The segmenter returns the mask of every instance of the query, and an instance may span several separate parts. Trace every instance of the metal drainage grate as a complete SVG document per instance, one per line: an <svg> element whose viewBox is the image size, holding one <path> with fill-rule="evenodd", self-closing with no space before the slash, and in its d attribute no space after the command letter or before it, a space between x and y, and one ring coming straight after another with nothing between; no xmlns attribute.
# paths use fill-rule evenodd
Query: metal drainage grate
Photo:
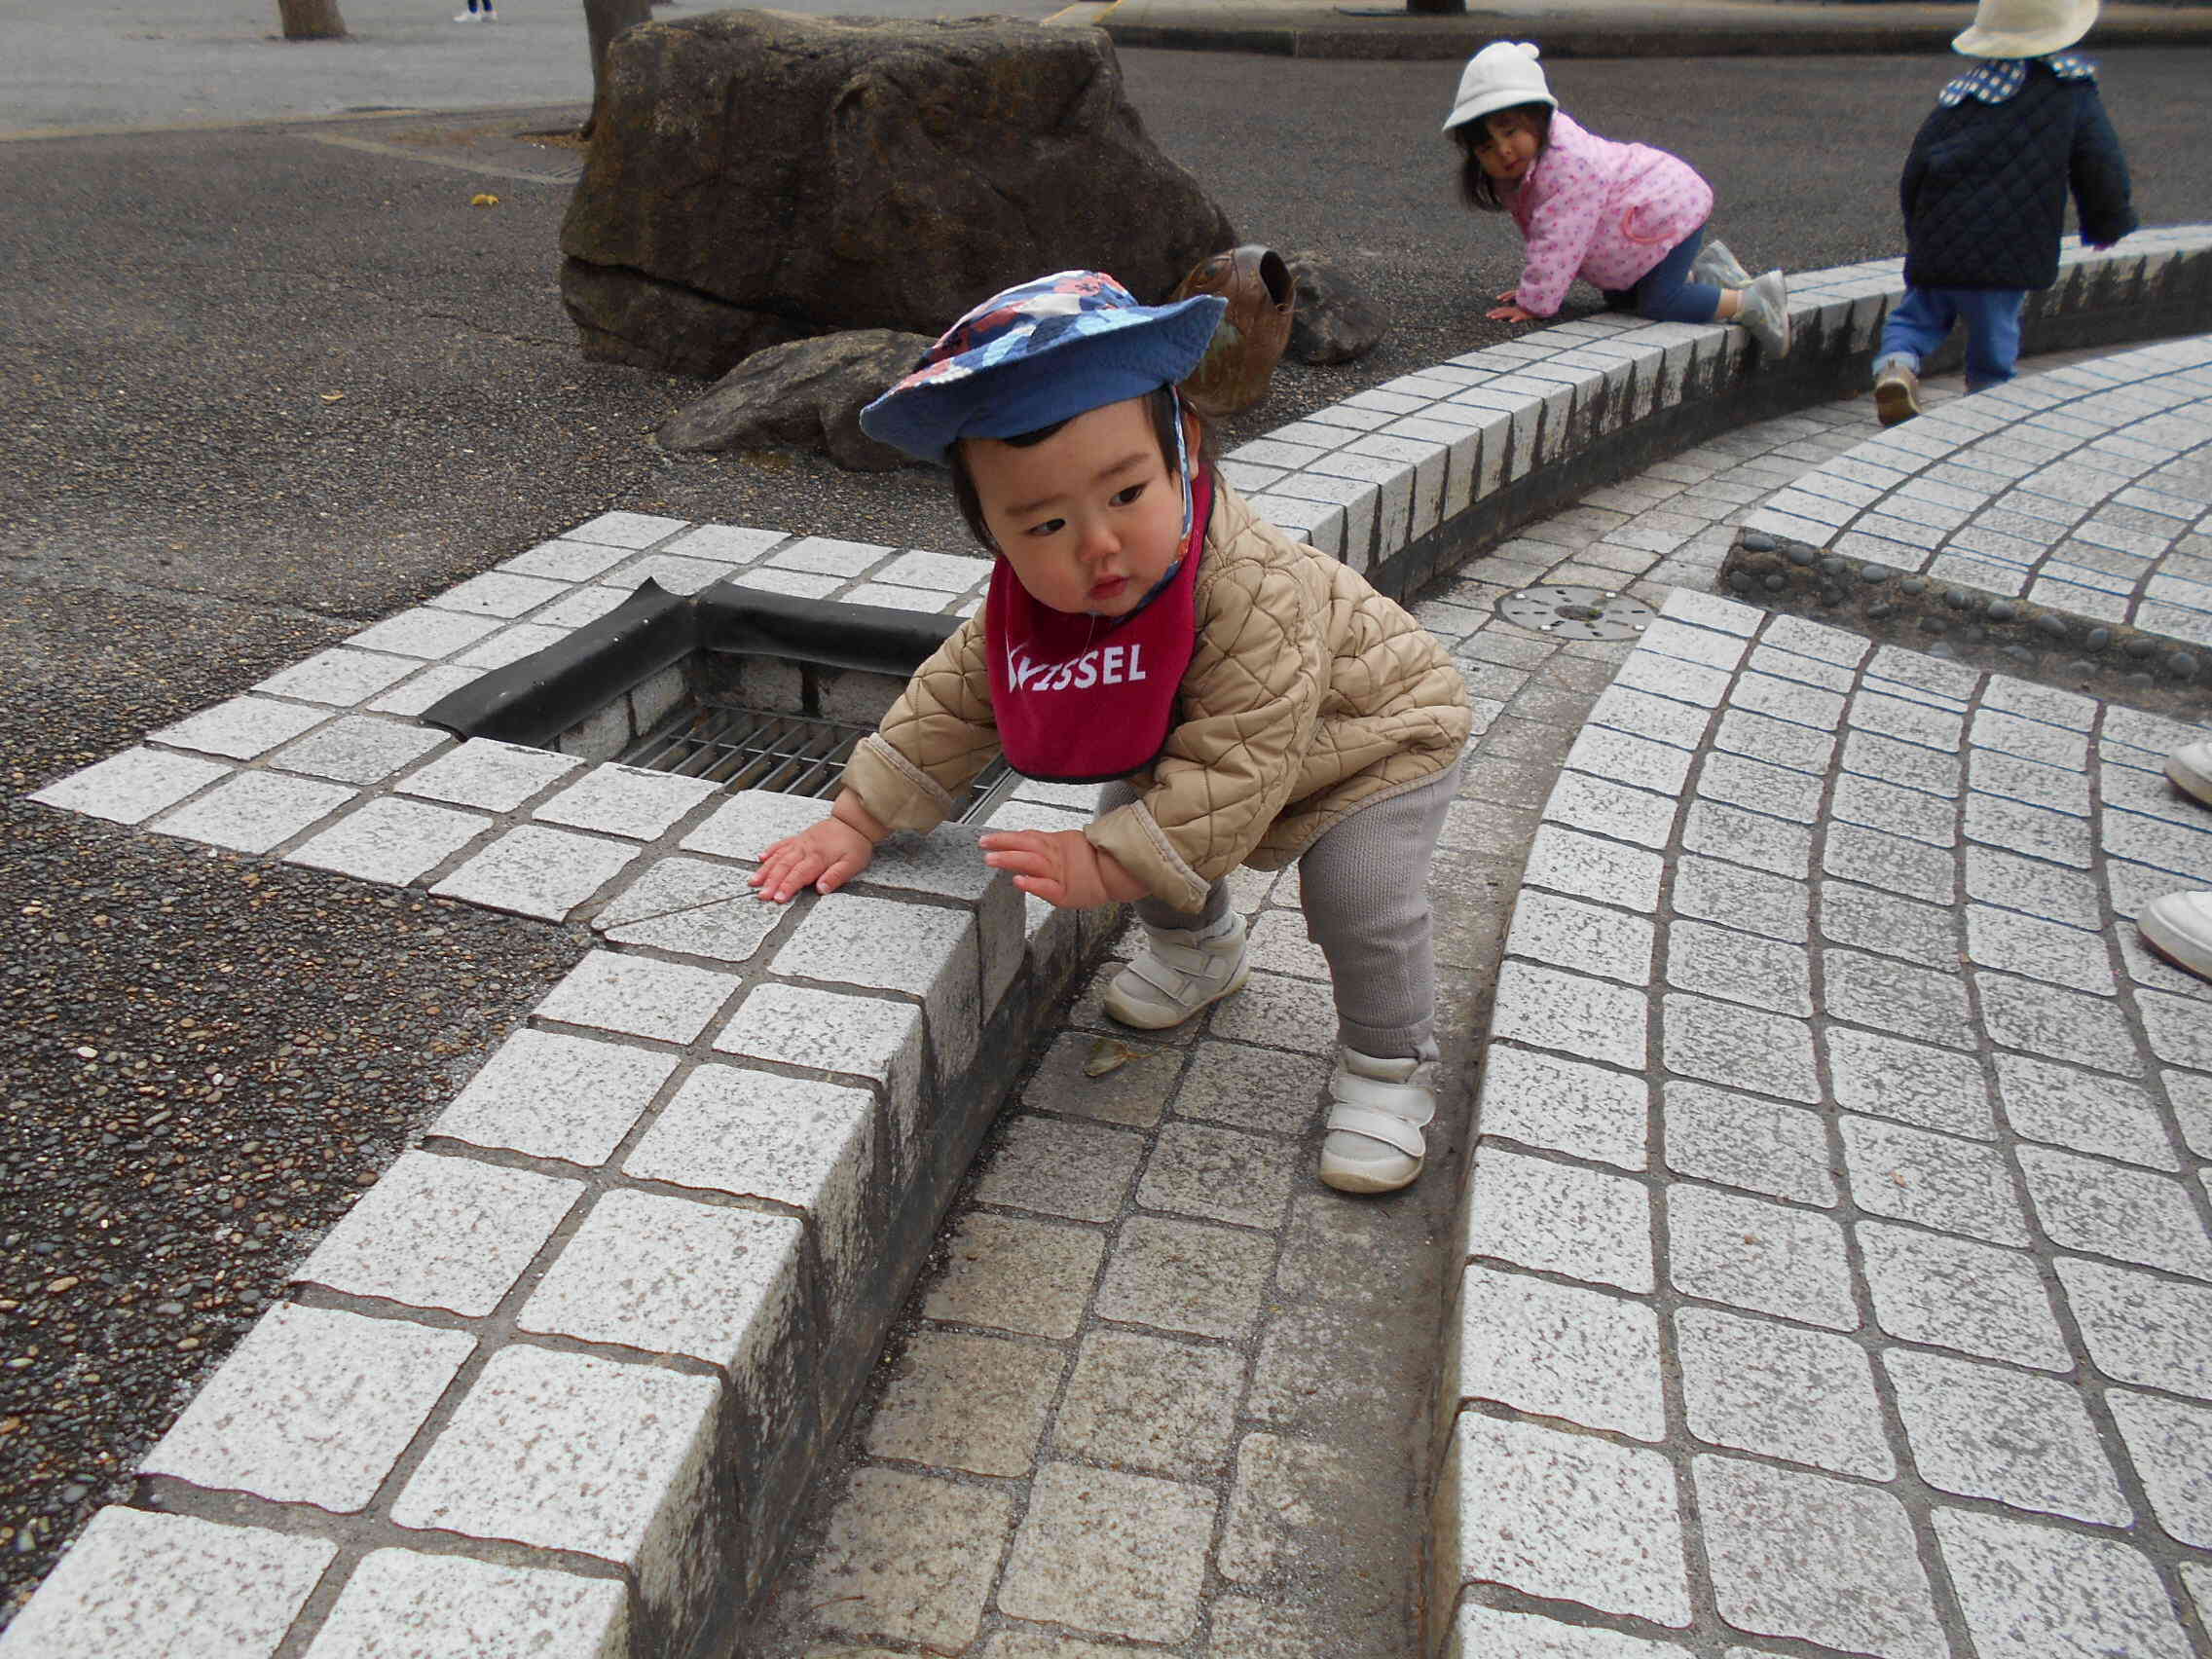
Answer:
<svg viewBox="0 0 2212 1659"><path fill-rule="evenodd" d="M712 781L733 791L751 789L820 798L831 797L855 747L875 728L811 717L773 714L722 704L696 703L631 746L619 758L625 764ZM954 816L959 823L981 819L1011 792L1019 779L1002 758L986 767Z"/></svg>
<svg viewBox="0 0 2212 1659"><path fill-rule="evenodd" d="M1642 604L1613 591L1574 586L1539 586L1513 592L1498 602L1496 608L1500 618L1524 628L1580 640L1618 640L1635 638L1655 619L1655 613Z"/></svg>

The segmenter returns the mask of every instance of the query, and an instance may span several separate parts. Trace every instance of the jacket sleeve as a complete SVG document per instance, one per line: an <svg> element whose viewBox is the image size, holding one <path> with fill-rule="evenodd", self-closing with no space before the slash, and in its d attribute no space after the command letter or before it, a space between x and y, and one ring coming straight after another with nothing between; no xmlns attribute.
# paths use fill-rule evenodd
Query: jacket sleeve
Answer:
<svg viewBox="0 0 2212 1659"><path fill-rule="evenodd" d="M2139 222L2131 204L2130 180L2120 139L2109 122L2093 83L2082 83L2077 99L2078 116L2069 166L2071 184L2079 216L2082 240L2092 247L2108 247L2137 228Z"/></svg>
<svg viewBox="0 0 2212 1659"><path fill-rule="evenodd" d="M1552 145L1541 159L1542 178L1530 181L1541 194L1532 202L1525 232L1527 245L1524 271L1517 294L1518 304L1536 316L1554 315L1574 281L1599 226L1604 203L1606 181L1591 157L1563 142Z"/></svg>
<svg viewBox="0 0 2212 1659"><path fill-rule="evenodd" d="M1165 902L1185 911L1199 908L1209 884L1242 863L1287 805L1318 716L1327 668L1324 618L1315 608L1326 602L1281 567L1258 564L1226 571L1211 587L1198 646L1180 688L1177 722L1141 798L1091 823L1085 834Z"/></svg>
<svg viewBox="0 0 2212 1659"><path fill-rule="evenodd" d="M957 795L998 755L1000 746L990 696L984 627L980 614L971 618L926 660L885 717L877 732L862 742L847 765L842 782L858 793L869 812L890 828L927 831L951 815Z"/></svg>

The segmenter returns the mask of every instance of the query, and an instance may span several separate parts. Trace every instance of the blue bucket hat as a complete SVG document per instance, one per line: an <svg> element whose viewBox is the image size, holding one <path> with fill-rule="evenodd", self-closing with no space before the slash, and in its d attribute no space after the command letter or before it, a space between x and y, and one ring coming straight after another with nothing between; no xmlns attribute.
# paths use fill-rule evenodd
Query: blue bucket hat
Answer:
<svg viewBox="0 0 2212 1659"><path fill-rule="evenodd" d="M1156 307L1142 306L1124 285L1102 273L1076 269L1009 287L963 315L937 341L914 370L861 411L860 425L870 436L919 460L945 465L953 443L962 437L1013 437L1180 382L1199 364L1228 302L1214 294Z"/></svg>

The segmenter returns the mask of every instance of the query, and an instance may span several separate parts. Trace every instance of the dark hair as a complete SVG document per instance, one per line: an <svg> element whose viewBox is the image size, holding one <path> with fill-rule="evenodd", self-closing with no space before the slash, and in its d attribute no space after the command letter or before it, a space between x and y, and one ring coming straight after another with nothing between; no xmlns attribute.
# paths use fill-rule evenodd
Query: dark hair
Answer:
<svg viewBox="0 0 2212 1659"><path fill-rule="evenodd" d="M1536 130L1538 156L1547 148L1554 106L1538 100L1489 112L1453 128L1451 133L1462 152L1459 175L1460 194L1469 206L1479 210L1499 211L1506 207L1495 181L1484 171L1476 156L1477 147L1490 135L1487 124L1490 116L1515 114L1528 118Z"/></svg>
<svg viewBox="0 0 2212 1659"><path fill-rule="evenodd" d="M1171 387L1163 386L1148 395L1153 426L1163 464L1172 472L1176 441L1175 423L1178 406L1196 423L1196 437L1191 456L1194 473L1214 463L1211 426L1186 396L1178 400ZM982 546L995 552L997 547L988 530L961 441L956 440L950 447L948 459L956 503L972 533ZM1048 440L1066 425L1071 417L1034 430L999 440L1016 447L1029 447Z"/></svg>

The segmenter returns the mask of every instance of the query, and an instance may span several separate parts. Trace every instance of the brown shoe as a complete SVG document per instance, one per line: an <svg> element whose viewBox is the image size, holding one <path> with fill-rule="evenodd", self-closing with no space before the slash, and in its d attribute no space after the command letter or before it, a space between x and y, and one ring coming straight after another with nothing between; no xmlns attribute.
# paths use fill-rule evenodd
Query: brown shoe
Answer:
<svg viewBox="0 0 2212 1659"><path fill-rule="evenodd" d="M1884 368L1877 377L1874 387L1874 396L1878 422L1885 427L1897 425L1924 412L1917 397L1917 375L1901 363L1892 363Z"/></svg>

